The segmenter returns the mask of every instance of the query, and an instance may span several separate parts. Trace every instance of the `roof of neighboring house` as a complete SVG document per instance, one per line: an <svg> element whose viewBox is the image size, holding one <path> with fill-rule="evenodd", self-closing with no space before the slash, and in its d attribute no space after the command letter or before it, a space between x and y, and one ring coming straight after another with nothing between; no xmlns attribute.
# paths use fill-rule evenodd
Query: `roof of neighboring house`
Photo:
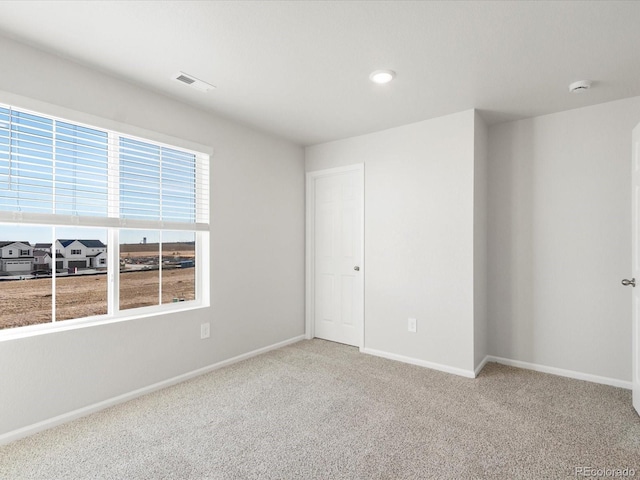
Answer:
<svg viewBox="0 0 640 480"><path fill-rule="evenodd" d="M29 242L27 241L0 241L0 248L2 248L13 244L20 243L26 245L31 246Z"/></svg>
<svg viewBox="0 0 640 480"><path fill-rule="evenodd" d="M61 253L56 253L56 258L65 258L64 255L60 254Z"/></svg>
<svg viewBox="0 0 640 480"><path fill-rule="evenodd" d="M35 257L39 257L50 256L49 252L39 250L35 250L33 256Z"/></svg>
<svg viewBox="0 0 640 480"><path fill-rule="evenodd" d="M91 240L71 239L58 239L62 246L66 248L69 245L76 241L77 241L83 245L88 248L107 248L100 240Z"/></svg>
<svg viewBox="0 0 640 480"><path fill-rule="evenodd" d="M52 244L50 243L36 243L34 248L37 249L42 249L51 248Z"/></svg>

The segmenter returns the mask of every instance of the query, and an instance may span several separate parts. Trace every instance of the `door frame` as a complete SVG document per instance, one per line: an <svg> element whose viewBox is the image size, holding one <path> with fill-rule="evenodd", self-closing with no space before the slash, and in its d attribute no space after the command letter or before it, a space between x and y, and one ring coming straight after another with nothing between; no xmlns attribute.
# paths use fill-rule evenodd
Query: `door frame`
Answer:
<svg viewBox="0 0 640 480"><path fill-rule="evenodd" d="M636 281L640 281L640 248L637 243L640 242L640 186L638 185L640 182L640 123L632 130L632 188L631 192L632 204L632 276ZM632 404L637 413L640 414L640 296L640 292L635 288L640 288L634 282L632 292L632 340L631 344L632 352L632 379L631 383L632 395Z"/></svg>
<svg viewBox="0 0 640 480"><path fill-rule="evenodd" d="M305 339L311 339L315 337L314 297L315 285L315 265L313 253L315 249L315 182L318 178L342 174L348 172L356 172L361 186L360 236L361 258L359 264L362 275L362 296L360 308L362 313L360 321L359 346L361 352L365 347L365 341L364 337L365 325L364 303L365 271L364 258L365 260L364 227L365 194L364 187L364 162L347 166L306 172L306 209L305 213L306 221L305 244Z"/></svg>

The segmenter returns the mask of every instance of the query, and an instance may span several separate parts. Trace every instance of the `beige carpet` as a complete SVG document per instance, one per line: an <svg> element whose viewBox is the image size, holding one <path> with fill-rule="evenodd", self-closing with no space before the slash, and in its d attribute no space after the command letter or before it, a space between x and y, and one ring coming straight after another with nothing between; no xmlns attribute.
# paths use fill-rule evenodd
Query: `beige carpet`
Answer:
<svg viewBox="0 0 640 480"><path fill-rule="evenodd" d="M604 468L633 468L640 479L640 419L632 409L630 391L489 363L477 379L468 379L358 353L355 348L312 339L234 365L5 446L0 447L0 478L7 479L424 479L520 478L547 479L574 477L574 467Z"/></svg>

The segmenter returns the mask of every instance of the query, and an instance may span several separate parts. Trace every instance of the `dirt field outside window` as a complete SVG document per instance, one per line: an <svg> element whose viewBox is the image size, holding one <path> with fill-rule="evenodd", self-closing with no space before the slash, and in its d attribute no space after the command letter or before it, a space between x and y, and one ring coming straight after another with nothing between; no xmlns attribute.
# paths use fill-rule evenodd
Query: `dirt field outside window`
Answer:
<svg viewBox="0 0 640 480"><path fill-rule="evenodd" d="M51 322L52 292L50 278L9 281L0 281L0 329L17 327ZM58 320L106 314L107 305L106 274L80 275L56 278ZM145 270L121 274L121 290L128 292L126 297L132 308L134 303L140 303L140 299L152 297L158 299L158 270ZM177 268L163 271L163 303L171 303L176 294L181 294L185 300L194 300L195 294L194 268Z"/></svg>

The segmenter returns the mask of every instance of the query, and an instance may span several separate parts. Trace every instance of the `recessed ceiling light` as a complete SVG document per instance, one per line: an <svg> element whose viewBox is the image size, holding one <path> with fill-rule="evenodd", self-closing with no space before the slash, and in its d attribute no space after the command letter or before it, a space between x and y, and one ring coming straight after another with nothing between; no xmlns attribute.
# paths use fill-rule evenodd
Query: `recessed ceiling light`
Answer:
<svg viewBox="0 0 640 480"><path fill-rule="evenodd" d="M572 93L576 93L583 92L589 89L592 85L592 81L588 80L582 80L571 83L569 86L569 91Z"/></svg>
<svg viewBox="0 0 640 480"><path fill-rule="evenodd" d="M372 72L369 77L372 82L379 84L384 84L388 83L395 78L395 72L391 70L377 70Z"/></svg>

